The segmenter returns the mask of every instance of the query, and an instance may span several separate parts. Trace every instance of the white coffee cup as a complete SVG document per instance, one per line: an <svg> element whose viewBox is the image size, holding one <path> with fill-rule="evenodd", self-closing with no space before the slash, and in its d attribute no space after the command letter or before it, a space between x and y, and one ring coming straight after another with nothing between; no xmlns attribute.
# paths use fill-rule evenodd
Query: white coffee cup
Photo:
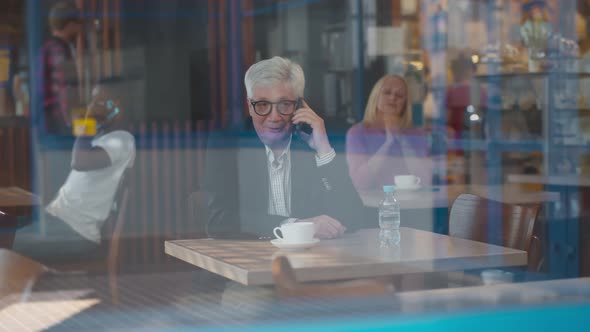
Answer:
<svg viewBox="0 0 590 332"><path fill-rule="evenodd" d="M311 222L295 222L276 227L274 228L273 233L277 238L289 243L307 243L311 242L314 238L315 232L316 231L315 224ZM279 229L281 235L278 234Z"/></svg>
<svg viewBox="0 0 590 332"><path fill-rule="evenodd" d="M497 269L489 269L481 272L481 277L484 285L491 285L505 283L509 283L513 282L514 277L513 273Z"/></svg>
<svg viewBox="0 0 590 332"><path fill-rule="evenodd" d="M420 185L421 181L422 180L418 177L413 175L398 175L394 177L394 180L396 187L401 188L412 188L417 186Z"/></svg>

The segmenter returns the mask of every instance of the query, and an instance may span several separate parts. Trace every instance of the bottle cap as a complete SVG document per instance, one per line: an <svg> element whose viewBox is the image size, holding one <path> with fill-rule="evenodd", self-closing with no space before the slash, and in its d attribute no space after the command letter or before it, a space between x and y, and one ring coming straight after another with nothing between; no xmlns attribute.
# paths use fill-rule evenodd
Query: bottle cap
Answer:
<svg viewBox="0 0 590 332"><path fill-rule="evenodd" d="M384 185L383 187L383 191L386 193L391 192L395 192L395 186L391 185Z"/></svg>

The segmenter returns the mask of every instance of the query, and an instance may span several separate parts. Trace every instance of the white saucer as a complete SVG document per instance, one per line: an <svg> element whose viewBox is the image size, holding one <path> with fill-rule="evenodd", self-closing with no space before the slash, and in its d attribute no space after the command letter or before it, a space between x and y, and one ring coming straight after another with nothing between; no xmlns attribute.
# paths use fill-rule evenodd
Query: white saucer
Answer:
<svg viewBox="0 0 590 332"><path fill-rule="evenodd" d="M270 241L273 245L281 249L286 250L296 250L307 249L312 247L316 245L321 241L315 237L311 242L299 243L294 243L284 242L283 240L279 239L274 239Z"/></svg>

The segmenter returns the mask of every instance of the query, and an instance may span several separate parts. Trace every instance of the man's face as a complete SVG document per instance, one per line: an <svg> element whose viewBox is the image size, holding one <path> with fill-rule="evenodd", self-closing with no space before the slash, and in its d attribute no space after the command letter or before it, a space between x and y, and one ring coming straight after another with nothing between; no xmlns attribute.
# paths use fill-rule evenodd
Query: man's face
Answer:
<svg viewBox="0 0 590 332"><path fill-rule="evenodd" d="M92 94L92 98L88 108L95 119L100 122L105 120L110 113L113 112L115 105L115 101L109 97L107 91L103 88L98 86L93 89ZM113 105L109 105L110 102Z"/></svg>
<svg viewBox="0 0 590 332"><path fill-rule="evenodd" d="M249 113L253 120L254 127L261 141L266 145L270 147L278 145L287 141L292 133L293 127L292 120L293 114L285 115L278 112L277 105L273 105L270 113L266 115L260 115L255 112L251 102L266 101L275 103L281 101L294 101L298 98L292 90L291 86L287 83L283 83L272 86L256 86L253 90L253 94L248 102Z"/></svg>

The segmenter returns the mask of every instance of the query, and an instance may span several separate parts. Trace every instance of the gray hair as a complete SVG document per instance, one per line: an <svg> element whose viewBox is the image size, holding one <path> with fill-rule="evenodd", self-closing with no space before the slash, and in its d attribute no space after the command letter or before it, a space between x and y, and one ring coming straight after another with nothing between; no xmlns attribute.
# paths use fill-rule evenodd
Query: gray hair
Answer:
<svg viewBox="0 0 590 332"><path fill-rule="evenodd" d="M305 85L305 79L303 71L300 65L288 59L276 56L272 58L260 61L252 65L247 71L244 78L244 82L246 89L248 98L251 98L253 94L253 89L257 86L267 86L284 82L289 83L297 97L303 97Z"/></svg>

